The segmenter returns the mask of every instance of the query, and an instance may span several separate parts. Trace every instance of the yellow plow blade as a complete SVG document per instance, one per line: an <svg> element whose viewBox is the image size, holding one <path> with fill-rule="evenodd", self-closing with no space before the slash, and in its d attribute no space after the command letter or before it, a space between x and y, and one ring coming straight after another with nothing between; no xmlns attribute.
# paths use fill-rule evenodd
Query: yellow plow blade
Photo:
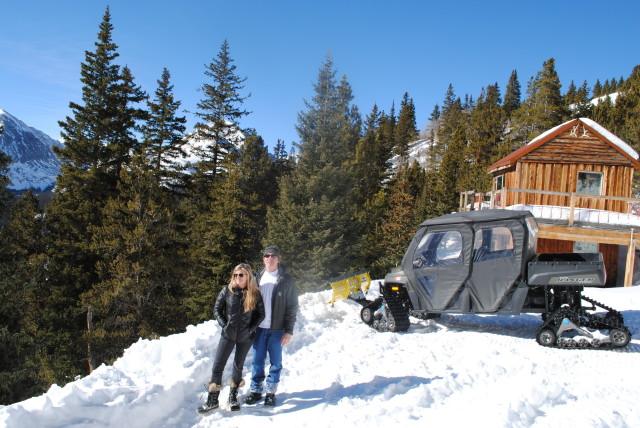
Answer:
<svg viewBox="0 0 640 428"><path fill-rule="evenodd" d="M329 302L332 304L337 301L349 298L357 301L358 300L365 299L365 296L371 284L371 278L369 272L361 272L354 274L349 274L339 278L330 283L332 290L332 296Z"/></svg>

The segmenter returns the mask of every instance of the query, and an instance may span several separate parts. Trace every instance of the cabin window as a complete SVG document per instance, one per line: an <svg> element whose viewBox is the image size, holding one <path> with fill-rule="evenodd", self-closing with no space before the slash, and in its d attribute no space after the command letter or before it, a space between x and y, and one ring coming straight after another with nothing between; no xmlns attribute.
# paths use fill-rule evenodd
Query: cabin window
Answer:
<svg viewBox="0 0 640 428"><path fill-rule="evenodd" d="M598 251L598 245L597 243L589 242L585 242L575 241L573 247L573 252L578 253L597 253Z"/></svg>
<svg viewBox="0 0 640 428"><path fill-rule="evenodd" d="M504 175L500 175L495 178L495 190L497 191L502 189L504 185Z"/></svg>
<svg viewBox="0 0 640 428"><path fill-rule="evenodd" d="M603 174L600 172L578 172L576 187L576 192L579 193L591 195L601 195L602 189L602 180Z"/></svg>

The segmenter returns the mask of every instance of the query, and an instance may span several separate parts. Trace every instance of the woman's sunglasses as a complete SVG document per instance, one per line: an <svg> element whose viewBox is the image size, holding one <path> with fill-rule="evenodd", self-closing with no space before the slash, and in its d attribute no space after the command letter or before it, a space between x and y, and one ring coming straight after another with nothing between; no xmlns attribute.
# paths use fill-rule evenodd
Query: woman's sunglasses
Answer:
<svg viewBox="0 0 640 428"><path fill-rule="evenodd" d="M233 276L233 278L240 277L238 278L242 278L246 275L243 273L234 273Z"/></svg>

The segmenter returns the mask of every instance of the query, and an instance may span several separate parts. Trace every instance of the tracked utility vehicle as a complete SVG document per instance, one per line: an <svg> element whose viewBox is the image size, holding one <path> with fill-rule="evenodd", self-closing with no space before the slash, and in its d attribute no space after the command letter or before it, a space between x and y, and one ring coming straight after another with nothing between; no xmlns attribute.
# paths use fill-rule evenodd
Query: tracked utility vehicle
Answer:
<svg viewBox="0 0 640 428"><path fill-rule="evenodd" d="M542 323L535 336L540 345L550 347L624 347L629 343L631 335L625 326L621 313L583 295L583 289L590 287L604 287L606 276L602 255L598 253L535 254L538 227L534 217L528 211L486 210L450 214L425 221L420 225L403 258L401 266L387 275L381 287L381 297L373 301L362 299L361 319L367 324L380 331L406 331L409 327L409 315L423 319L435 318L442 314L505 314L538 313L542 314Z"/></svg>

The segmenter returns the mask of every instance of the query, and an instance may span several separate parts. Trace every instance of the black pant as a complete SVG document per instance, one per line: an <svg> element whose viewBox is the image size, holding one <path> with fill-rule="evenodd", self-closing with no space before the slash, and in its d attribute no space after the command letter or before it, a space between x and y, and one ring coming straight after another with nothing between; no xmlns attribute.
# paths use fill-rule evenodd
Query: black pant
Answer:
<svg viewBox="0 0 640 428"><path fill-rule="evenodd" d="M232 380L238 386L242 379L242 373L244 362L252 343L251 341L243 342L234 342L221 336L220 339L215 356L212 372L211 383L222 384L222 375L227 361L235 345L235 354L233 363Z"/></svg>

